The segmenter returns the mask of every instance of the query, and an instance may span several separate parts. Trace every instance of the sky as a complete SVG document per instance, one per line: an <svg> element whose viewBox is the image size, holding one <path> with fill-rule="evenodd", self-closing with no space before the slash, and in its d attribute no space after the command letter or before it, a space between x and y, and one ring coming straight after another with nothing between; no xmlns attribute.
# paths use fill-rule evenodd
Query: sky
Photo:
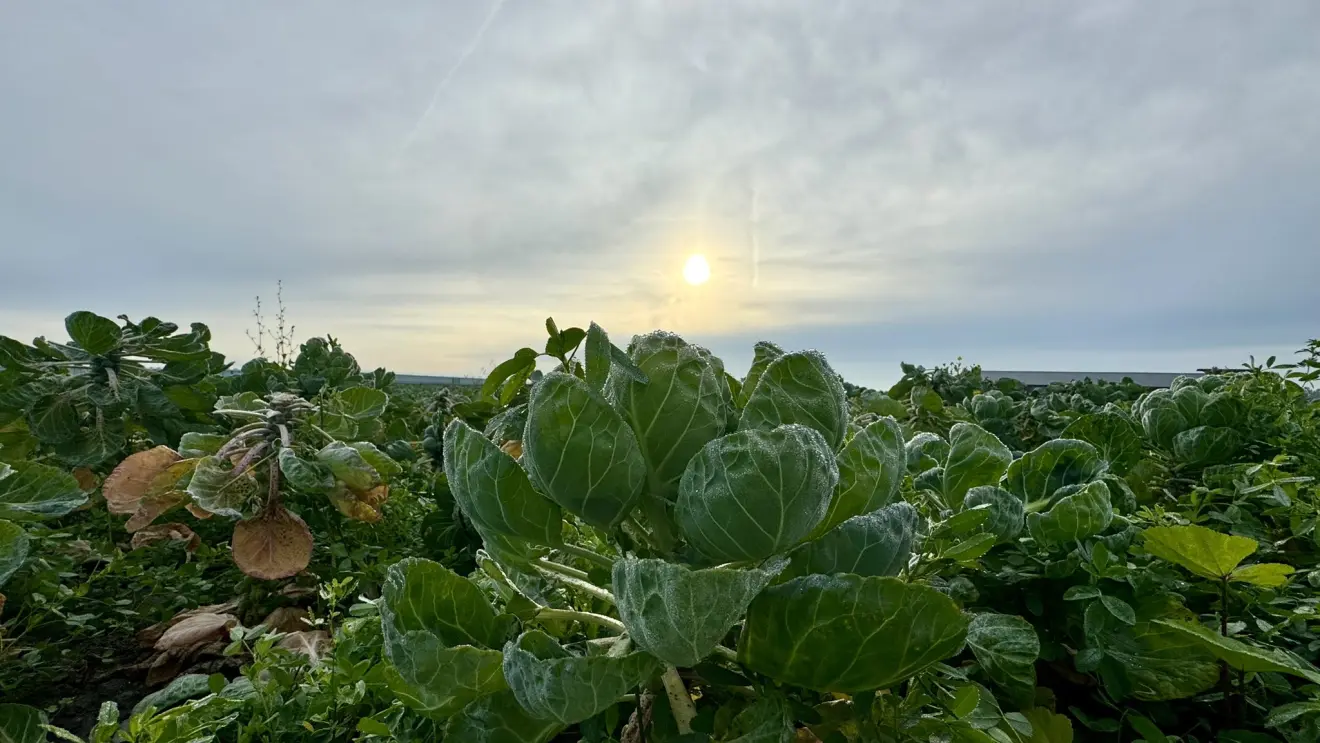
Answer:
<svg viewBox="0 0 1320 743"><path fill-rule="evenodd" d="M190 3L144 0L122 3L0 2L0 334L63 337L62 318L76 309L210 325L216 350L246 360L254 296L269 310L279 281L297 337L332 334L367 367L426 374L481 374L520 346L544 343L544 317L566 326L599 322L620 346L633 334L662 327L710 348L741 376L756 340L821 350L850 382L877 385L895 380L900 360L932 365L960 358L992 370L1181 371L1291 353L1320 332L1320 7L1310 0L1032 2L467 0L373 3L331 1ZM689 287L681 270L692 253L708 257L711 281Z"/></svg>

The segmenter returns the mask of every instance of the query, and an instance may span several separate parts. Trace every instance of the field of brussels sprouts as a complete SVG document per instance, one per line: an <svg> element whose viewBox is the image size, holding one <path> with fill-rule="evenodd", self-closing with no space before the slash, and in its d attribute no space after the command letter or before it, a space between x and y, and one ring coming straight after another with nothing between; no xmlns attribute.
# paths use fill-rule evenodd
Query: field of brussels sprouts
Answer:
<svg viewBox="0 0 1320 743"><path fill-rule="evenodd" d="M365 371L334 338L312 338L282 362L258 359L236 367L211 349L208 328L77 312L66 319L67 340L0 341L0 740L159 743L214 741L689 742L787 743L1163 741L1320 742L1320 402L1320 342L1309 342L1296 361L1177 380L1169 390L1091 381L1028 389L968 366L902 367L902 380L887 391L857 387L840 378L821 354L758 342L750 370L731 370L707 350L663 330L615 343L602 328L545 326L546 337L495 367L479 391L403 387L386 370Z"/></svg>

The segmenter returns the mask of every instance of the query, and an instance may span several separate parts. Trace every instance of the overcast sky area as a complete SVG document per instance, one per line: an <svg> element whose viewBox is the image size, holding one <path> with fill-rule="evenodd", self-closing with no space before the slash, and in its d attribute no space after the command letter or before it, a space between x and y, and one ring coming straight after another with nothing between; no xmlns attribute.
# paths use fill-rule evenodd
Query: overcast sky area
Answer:
<svg viewBox="0 0 1320 743"><path fill-rule="evenodd" d="M210 324L216 349L243 361L254 295L272 304L279 279L298 336L334 334L365 366L432 374L481 374L520 346L543 342L547 314L564 326L598 321L621 346L634 333L664 327L715 350L741 376L755 339L821 349L849 381L875 385L895 380L900 359L930 365L961 357L994 369L1180 371L1294 351L1320 332L1320 10L1315 0L1118 2L595 2L531 0L180 3L159 1L122 3L7 2L0 14L0 334L63 337L62 318L74 309ZM712 280L695 288L682 282L682 263L694 252L709 257Z"/></svg>

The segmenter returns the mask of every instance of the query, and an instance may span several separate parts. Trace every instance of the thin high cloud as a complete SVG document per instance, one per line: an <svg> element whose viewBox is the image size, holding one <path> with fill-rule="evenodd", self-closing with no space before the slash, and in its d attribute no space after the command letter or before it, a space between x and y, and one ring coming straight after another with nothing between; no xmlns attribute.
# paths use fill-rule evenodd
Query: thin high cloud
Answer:
<svg viewBox="0 0 1320 743"><path fill-rule="evenodd" d="M75 308L211 323L222 351L244 358L250 299L282 279L299 331L336 334L365 362L413 372L474 373L537 337L546 314L576 325L597 319L617 337L664 326L738 359L756 337L821 347L860 382L890 378L897 358L933 363L960 355L1001 366L1182 368L1289 350L1317 332L1312 289L1320 279L1320 190L1312 178L1320 163L1320 8L1304 0L1259 4L1187 2L969 6L925 3L491 3L398 3L368 10L352 3L104 6L13 5L0 13L0 251L0 332L20 337L59 332L59 318ZM704 288L684 287L678 270L690 252L705 252L715 275Z"/></svg>

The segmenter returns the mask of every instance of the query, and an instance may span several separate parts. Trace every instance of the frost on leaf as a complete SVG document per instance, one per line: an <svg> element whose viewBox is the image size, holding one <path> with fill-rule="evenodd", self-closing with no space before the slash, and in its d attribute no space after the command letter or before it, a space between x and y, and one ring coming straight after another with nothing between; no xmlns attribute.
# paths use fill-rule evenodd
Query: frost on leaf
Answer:
<svg viewBox="0 0 1320 743"><path fill-rule="evenodd" d="M158 446L152 449L132 454L121 462L105 480L102 491L106 499L108 511L117 514L132 514L136 512L141 501L155 477L171 465L181 460L180 456L173 450L166 446Z"/></svg>
<svg viewBox="0 0 1320 743"><path fill-rule="evenodd" d="M235 527L232 539L232 549L235 562L244 573L255 578L270 580L289 577L302 571L309 564L313 546L313 537L305 522L297 515L281 507L276 507L254 518L240 521Z"/></svg>

